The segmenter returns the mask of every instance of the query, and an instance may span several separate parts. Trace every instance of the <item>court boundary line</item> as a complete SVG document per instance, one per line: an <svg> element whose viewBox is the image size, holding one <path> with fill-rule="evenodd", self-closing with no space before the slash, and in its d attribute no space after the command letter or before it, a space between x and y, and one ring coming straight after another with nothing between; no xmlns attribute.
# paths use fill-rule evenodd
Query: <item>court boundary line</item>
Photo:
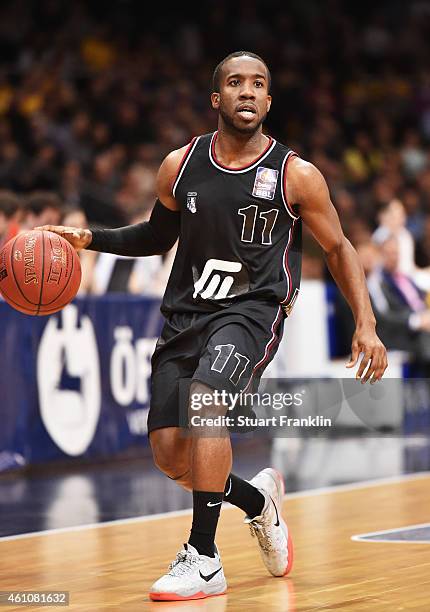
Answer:
<svg viewBox="0 0 430 612"><path fill-rule="evenodd" d="M3 542L58 534L78 532L93 529L105 528L116 525L124 525L136 523L141 523L159 520L166 518L174 518L182 516L191 515L192 507L180 510L122 519L114 519L109 521L49 529L40 531L12 535L10 536L0 536L0 544ZM407 474L362 481L346 484L334 485L307 490L289 493L285 494L283 499L290 499L303 498L346 491L350 491L367 488L373 488L383 485L395 484L406 481L411 481L424 479L430 477L430 471L426 471L413 474ZM223 502L223 509L235 508L230 503Z"/></svg>
<svg viewBox="0 0 430 612"><path fill-rule="evenodd" d="M430 527L430 522L429 522L406 526L372 532L358 534L351 536L351 540L360 542L373 543L390 543L413 544L425 544L430 545L430 540L416 540L412 541L404 540L394 540L376 539L368 540L367 537L375 536L402 531L412 531L412 530L426 527Z"/></svg>

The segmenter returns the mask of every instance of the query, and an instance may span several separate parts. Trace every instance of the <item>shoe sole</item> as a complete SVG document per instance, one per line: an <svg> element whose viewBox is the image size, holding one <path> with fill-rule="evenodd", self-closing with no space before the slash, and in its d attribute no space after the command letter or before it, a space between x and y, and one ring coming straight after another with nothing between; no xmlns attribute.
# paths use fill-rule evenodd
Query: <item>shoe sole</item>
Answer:
<svg viewBox="0 0 430 612"><path fill-rule="evenodd" d="M285 494L285 484L284 479L281 473L277 470L273 468L269 468L277 475L281 485L281 492L278 496L279 514L281 518L281 523L284 533L286 532L288 534L287 541L287 545L288 563L282 576L286 576L291 571L293 563L294 557L294 550L292 538L290 532L286 523L282 516L281 507L282 500Z"/></svg>
<svg viewBox="0 0 430 612"><path fill-rule="evenodd" d="M182 596L178 594L174 593L149 593L149 598L153 601L174 601L195 600L202 599L224 595L227 591L226 590L220 593L207 594L202 591L189 596Z"/></svg>

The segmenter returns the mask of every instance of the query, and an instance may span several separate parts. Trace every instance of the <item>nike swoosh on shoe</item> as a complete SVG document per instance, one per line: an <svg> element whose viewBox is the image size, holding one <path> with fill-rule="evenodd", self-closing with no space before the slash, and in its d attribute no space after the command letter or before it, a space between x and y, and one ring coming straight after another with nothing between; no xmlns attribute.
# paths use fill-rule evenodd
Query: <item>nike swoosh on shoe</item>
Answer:
<svg viewBox="0 0 430 612"><path fill-rule="evenodd" d="M270 495L270 498L274 506L276 514L277 519L276 523L273 524L277 527L280 525L278 512L277 507L272 497Z"/></svg>
<svg viewBox="0 0 430 612"><path fill-rule="evenodd" d="M212 573L206 576L201 573L201 571L199 571L200 577L207 582L209 582L215 575L221 571L222 567L219 568L219 569Z"/></svg>

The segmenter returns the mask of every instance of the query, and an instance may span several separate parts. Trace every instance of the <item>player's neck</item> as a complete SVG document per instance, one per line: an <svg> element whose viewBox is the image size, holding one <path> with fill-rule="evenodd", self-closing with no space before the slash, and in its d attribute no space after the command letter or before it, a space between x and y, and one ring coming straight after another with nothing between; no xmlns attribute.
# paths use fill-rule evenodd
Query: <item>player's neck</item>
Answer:
<svg viewBox="0 0 430 612"><path fill-rule="evenodd" d="M262 154L267 147L269 138L262 133L261 129L252 134L241 134L236 131L232 131L225 125L219 125L215 146L216 157L222 164L231 167L238 167L251 162Z"/></svg>

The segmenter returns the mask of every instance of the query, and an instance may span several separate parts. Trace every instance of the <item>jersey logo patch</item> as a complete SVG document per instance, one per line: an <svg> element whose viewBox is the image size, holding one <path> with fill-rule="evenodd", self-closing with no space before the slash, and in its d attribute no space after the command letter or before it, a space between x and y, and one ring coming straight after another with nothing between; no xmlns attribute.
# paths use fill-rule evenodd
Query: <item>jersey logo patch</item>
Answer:
<svg viewBox="0 0 430 612"><path fill-rule="evenodd" d="M197 209L196 205L197 197L197 192L188 192L187 195L187 209L192 213L196 213Z"/></svg>
<svg viewBox="0 0 430 612"><path fill-rule="evenodd" d="M212 299L219 300L227 298L230 290L234 282L234 277L230 274L240 272L242 265L240 262L234 262L216 259L209 259L206 263L199 279L195 281L193 297L195 300L198 295L203 299ZM229 275L223 275L219 273L230 273Z"/></svg>
<svg viewBox="0 0 430 612"><path fill-rule="evenodd" d="M256 173L252 195L256 197L273 200L275 195L278 177L278 171L276 170L262 167L258 167Z"/></svg>

